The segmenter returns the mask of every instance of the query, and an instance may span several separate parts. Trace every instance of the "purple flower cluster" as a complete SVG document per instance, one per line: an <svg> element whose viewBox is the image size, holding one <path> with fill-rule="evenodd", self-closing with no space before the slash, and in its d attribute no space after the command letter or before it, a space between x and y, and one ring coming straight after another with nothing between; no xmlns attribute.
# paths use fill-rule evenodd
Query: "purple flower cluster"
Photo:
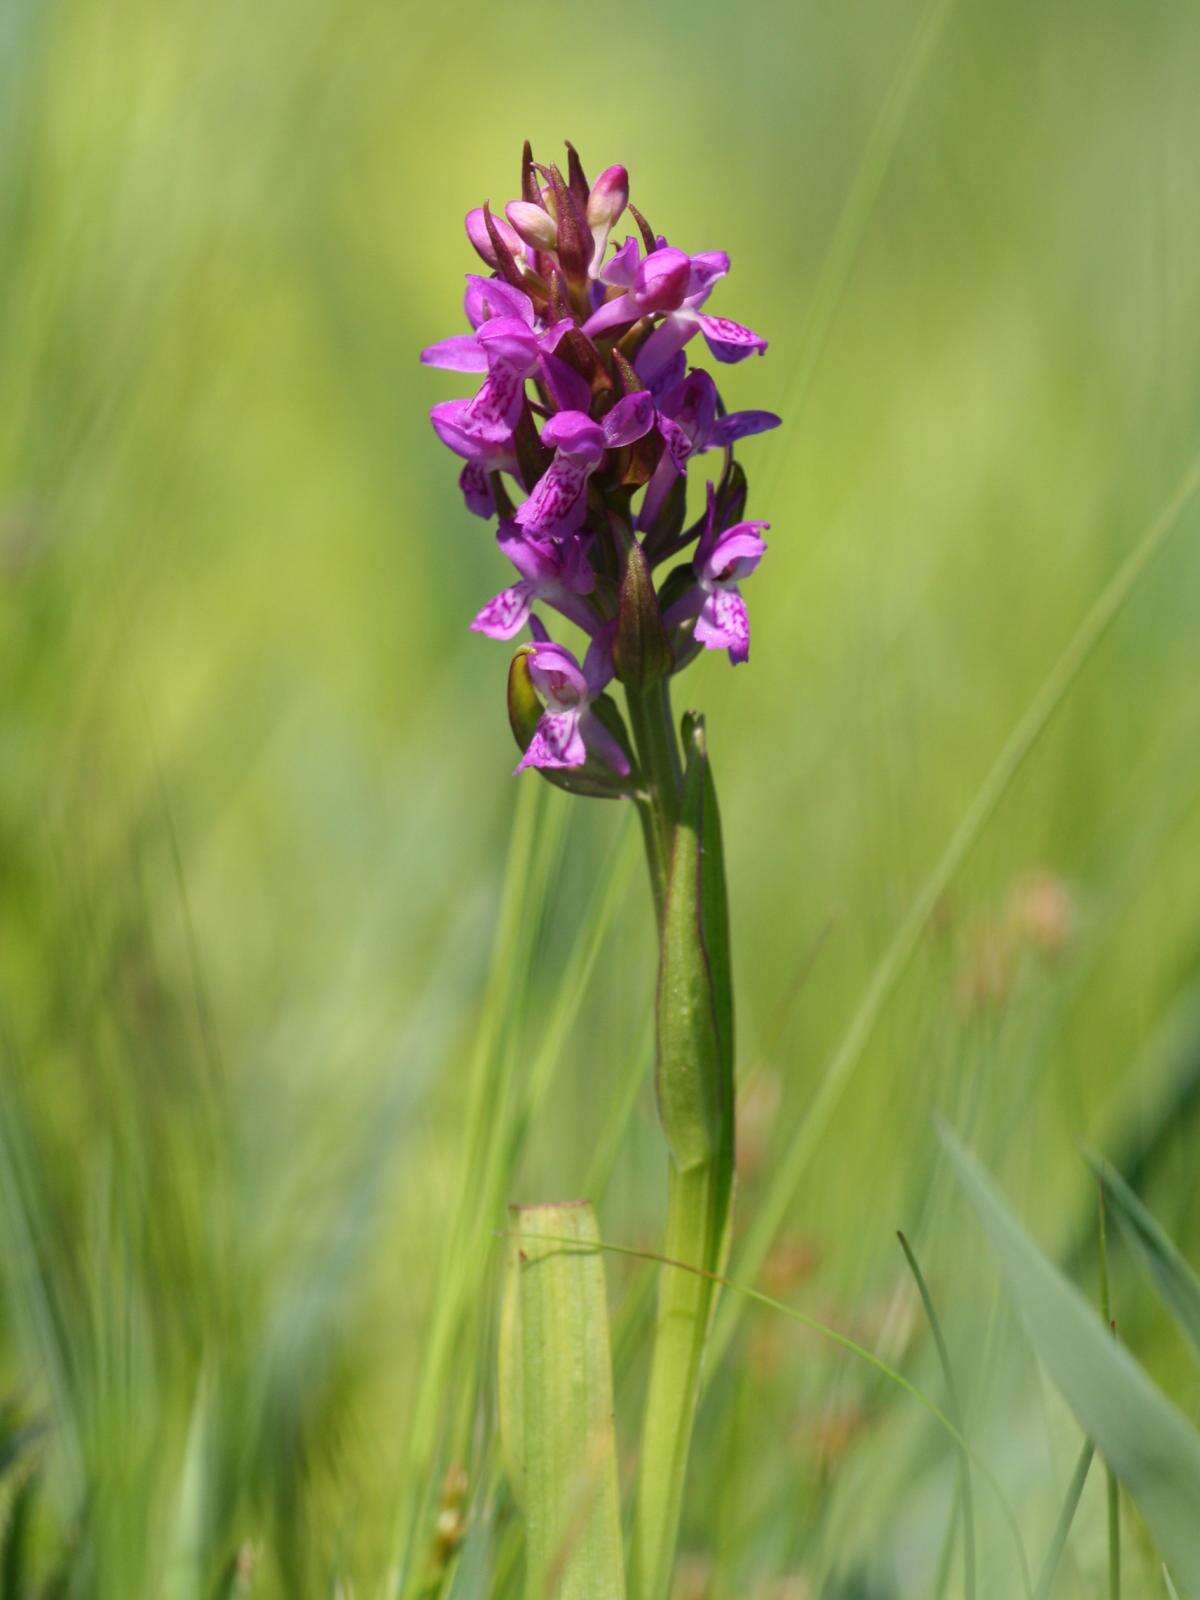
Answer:
<svg viewBox="0 0 1200 1600"><path fill-rule="evenodd" d="M754 571L764 552L764 522L745 521L746 478L731 449L738 439L778 426L779 418L766 411L727 412L710 373L688 365L686 346L699 333L716 362L731 363L765 351L766 341L748 328L704 309L730 264L723 251L688 254L654 233L628 198L627 170L610 166L590 185L570 144L567 172L534 162L527 143L521 169L521 196L495 215L487 204L466 216L467 237L491 275L468 274L464 308L472 332L452 336L422 351L424 364L483 375L475 395L433 405L430 418L439 437L464 463L458 480L469 511L498 523L497 542L518 578L482 607L471 626L504 641L529 628L524 667L542 710L519 766L630 773L627 745L613 730L616 710L602 693L614 675L629 684L683 667L702 648L725 649L735 664L749 657L749 620L738 582ZM704 515L686 527L686 480L691 460L713 450L723 451L721 473L708 487ZM553 643L532 607L540 603L575 623L590 639L582 667L565 645ZM638 229L609 255L610 233L627 210ZM692 554L653 587L654 570L690 549ZM657 655L630 642L657 639ZM602 700L612 709L603 719L594 707Z"/></svg>

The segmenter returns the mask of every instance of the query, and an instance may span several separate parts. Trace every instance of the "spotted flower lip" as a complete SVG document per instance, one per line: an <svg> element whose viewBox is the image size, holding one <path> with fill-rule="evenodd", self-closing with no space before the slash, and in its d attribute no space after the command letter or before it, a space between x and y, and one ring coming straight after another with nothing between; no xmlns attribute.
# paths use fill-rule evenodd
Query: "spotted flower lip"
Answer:
<svg viewBox="0 0 1200 1600"><path fill-rule="evenodd" d="M647 391L639 391L620 400L599 424L582 411L562 411L548 421L542 431L541 442L555 447L556 453L551 464L514 516L519 526L541 537L562 538L578 530L585 517L588 479L599 466L607 450L632 443L649 432L655 418L652 400Z"/></svg>
<svg viewBox="0 0 1200 1600"><path fill-rule="evenodd" d="M693 639L707 649L726 649L734 666L748 661L750 628L748 611L738 582L755 571L767 549L762 534L771 525L763 521L742 521L720 531L716 525L714 490L710 483L705 530L698 543L692 564L693 584L665 613L663 620L668 630L694 620Z"/></svg>
<svg viewBox="0 0 1200 1600"><path fill-rule="evenodd" d="M627 793L628 750L613 701L591 708L613 674L614 647L627 693L684 667L703 649L725 649L734 665L749 657L749 618L739 585L762 561L766 522L744 520L748 485L735 447L781 422L768 409L727 409L702 354L726 365L766 351L767 341L752 329L707 309L731 268L725 250L687 251L653 229L630 199L629 170L613 163L590 184L573 146L563 168L535 161L526 145L516 197L467 211L464 230L481 269L467 272L462 302L466 327L420 352L425 366L472 376L473 393L433 404L429 418L438 437L460 461L459 486L469 514L497 524L497 548L514 570L469 623L474 632L503 641L531 635L510 675L510 721L526 751L521 767L587 767L575 787L581 793ZM724 462L701 519L688 523L686 490L694 459L720 451ZM547 634L542 617L568 623L589 641L583 664ZM626 214L636 225L627 238L613 239ZM661 577L669 557L684 559Z"/></svg>
<svg viewBox="0 0 1200 1600"><path fill-rule="evenodd" d="M520 573L518 582L497 594L480 611L470 625L473 630L503 641L514 637L528 621L534 601L543 600L590 634L596 632L599 625L597 616L584 597L594 590L595 579L582 542L576 535L564 541L542 540L528 536L512 521L502 523L496 537L500 548Z"/></svg>
<svg viewBox="0 0 1200 1600"><path fill-rule="evenodd" d="M630 773L630 763L620 744L590 707L612 676L611 652L606 640L597 637L589 648L582 667L569 649L545 638L543 629L536 632L542 634L528 658L529 673L534 686L546 707L528 746L514 771L518 773L528 768L566 769L582 766L592 754L623 777Z"/></svg>

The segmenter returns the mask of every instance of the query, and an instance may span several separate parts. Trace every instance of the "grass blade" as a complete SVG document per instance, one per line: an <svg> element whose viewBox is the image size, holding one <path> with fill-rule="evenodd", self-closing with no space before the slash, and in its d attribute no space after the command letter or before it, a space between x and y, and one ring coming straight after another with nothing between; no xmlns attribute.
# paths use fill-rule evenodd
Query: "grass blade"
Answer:
<svg viewBox="0 0 1200 1600"><path fill-rule="evenodd" d="M519 1360L507 1363L503 1381L518 1388L504 1411L510 1425L519 1424L522 1436L506 1445L506 1457L519 1462L527 1545L527 1600L621 1600L625 1593L605 1281L595 1219L589 1202L510 1208L518 1244L511 1270L516 1273L519 1310L509 1330L519 1343Z"/></svg>
<svg viewBox="0 0 1200 1600"><path fill-rule="evenodd" d="M1036 1353L1084 1427L1139 1506L1161 1553L1189 1592L1200 1591L1200 1538L1195 1511L1200 1502L1200 1434L1159 1390L1082 1297L1025 1233L992 1180L949 1129L942 1129L942 1138L959 1180L996 1255L1006 1286L1021 1314Z"/></svg>
<svg viewBox="0 0 1200 1600"><path fill-rule="evenodd" d="M1095 1450L1093 1442L1089 1438L1085 1443L1078 1458L1059 1517L1038 1578L1035 1600L1049 1600L1054 1579L1087 1478Z"/></svg>
<svg viewBox="0 0 1200 1600"><path fill-rule="evenodd" d="M1124 1239L1158 1291L1196 1352L1200 1355L1200 1279L1154 1217L1129 1186L1112 1168L1096 1157L1088 1156L1088 1161L1100 1182L1105 1205L1115 1217Z"/></svg>
<svg viewBox="0 0 1200 1600"><path fill-rule="evenodd" d="M933 1335L946 1386L950 1419L965 1439L962 1413L948 1350L927 1283L914 1252L903 1232L898 1232L897 1236L915 1282ZM974 1516L969 1452L964 1445L959 1451L960 1477L959 1490L963 1528L964 1593L968 1600L973 1600L976 1590L976 1564Z"/></svg>
<svg viewBox="0 0 1200 1600"><path fill-rule="evenodd" d="M907 971L939 904L1089 659L1172 534L1200 486L1200 456L1193 456L1172 494L1098 596L1019 719L877 965L850 1024L828 1060L802 1126L788 1144L739 1250L742 1276L755 1277L766 1258L805 1173L872 1038L886 1006ZM733 1333L742 1308L736 1300L727 1300L719 1312L709 1344L714 1366Z"/></svg>

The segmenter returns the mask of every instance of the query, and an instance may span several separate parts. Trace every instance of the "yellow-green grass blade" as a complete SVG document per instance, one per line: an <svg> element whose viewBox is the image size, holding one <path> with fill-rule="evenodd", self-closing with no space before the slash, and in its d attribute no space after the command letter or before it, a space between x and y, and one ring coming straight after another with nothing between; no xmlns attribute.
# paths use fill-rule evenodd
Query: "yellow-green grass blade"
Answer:
<svg viewBox="0 0 1200 1600"><path fill-rule="evenodd" d="M516 1465L526 1532L526 1600L621 1600L625 1592L605 1279L594 1212L587 1201L510 1208L515 1238L509 1270L515 1277L515 1308L505 1327L506 1358L502 1364L501 1420L508 1433L505 1460Z"/></svg>
<svg viewBox="0 0 1200 1600"><path fill-rule="evenodd" d="M1195 1511L1200 1502L1200 1434L1147 1375L1085 1300L1026 1234L992 1180L951 1131L943 1129L942 1138L961 1185L993 1249L1009 1294L1020 1312L1034 1350L1080 1422L1137 1503L1163 1557L1187 1592L1200 1592L1200 1534Z"/></svg>

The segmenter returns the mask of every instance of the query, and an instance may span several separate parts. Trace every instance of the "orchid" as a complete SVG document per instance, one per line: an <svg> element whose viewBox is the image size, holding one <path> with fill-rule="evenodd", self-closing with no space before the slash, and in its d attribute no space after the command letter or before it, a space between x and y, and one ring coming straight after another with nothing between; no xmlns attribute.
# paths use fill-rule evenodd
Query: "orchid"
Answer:
<svg viewBox="0 0 1200 1600"><path fill-rule="evenodd" d="M688 712L677 731L670 700L671 679L706 650L724 649L735 666L749 659L750 620L740 584L763 560L767 522L745 520L747 481L734 446L780 424L770 410L726 410L710 372L687 364L685 349L698 332L716 361L730 365L767 348L760 334L704 309L731 264L723 251L686 252L655 232L630 200L628 170L610 165L591 185L571 145L566 170L537 163L525 145L518 195L495 212L487 202L466 214L467 239L494 276L468 274L464 305L468 328L423 351L425 365L481 377L474 395L435 403L430 418L439 437L463 462L459 482L470 513L498 520L497 545L517 575L475 614L472 630L502 641L530 632L509 661L507 715L522 756L517 764L572 794L631 801L641 822L658 930L656 1101L668 1155L667 1256L700 1270L663 1272L647 1396L634 1537L639 1600L667 1600L703 1352L731 1216L734 1142L734 1064L727 911L720 827L702 717ZM571 1475L549 1475L538 1486L555 1504L528 1514L527 1566L538 1590L563 1581L561 1528L576 1526ZM706 485L706 512L687 526L688 473L694 458L723 451L722 472ZM588 639L582 664L570 646L552 639L538 611L545 606ZM585 1591L620 1595L625 1576L618 1548L606 1576ZM612 233L627 211L638 231L613 247ZM614 678L623 686L628 725L607 690ZM676 555L683 557L660 582L655 571Z"/></svg>
<svg viewBox="0 0 1200 1600"><path fill-rule="evenodd" d="M590 184L571 146L566 173L523 156L519 194L496 208L485 202L466 213L467 240L492 276L467 273L463 303L468 328L428 346L420 357L426 366L480 377L473 395L436 402L429 415L438 437L462 462L458 481L467 510L486 521L499 517L497 543L517 577L479 609L470 626L490 638L512 640L530 625L538 601L591 637L612 624L617 675L628 688L659 673L680 671L704 647L726 649L735 664L747 659L749 619L737 582L761 558L765 545L748 546L742 515L746 479L734 462L734 445L780 424L770 410L727 410L709 371L686 363L685 346L700 332L715 359L729 364L767 348L761 335L704 309L731 266L724 250L687 251L654 232L630 201L628 170L612 164ZM691 461L713 450L724 451L725 468L706 518L684 530L685 488ZM636 574L695 542L694 560L663 600ZM637 230L614 245L613 231L628 213ZM583 760L572 741L563 761Z"/></svg>
<svg viewBox="0 0 1200 1600"><path fill-rule="evenodd" d="M516 523L533 533L558 539L574 532L582 523L586 512L587 481L603 460L607 450L630 444L648 433L654 422L654 408L648 391L641 391L625 397L597 424L583 411L562 411L548 421L542 431L542 444L555 447L554 460L516 513Z"/></svg>
<svg viewBox="0 0 1200 1600"><path fill-rule="evenodd" d="M666 628L694 620L692 630L695 641L709 649L726 649L733 665L748 661L750 632L749 615L737 581L754 572L767 548L761 534L770 524L762 521L740 521L718 532L715 525L715 496L709 484L706 525L692 563L695 585L663 615Z"/></svg>
<svg viewBox="0 0 1200 1600"><path fill-rule="evenodd" d="M517 583L501 591L480 610L471 624L473 630L504 641L515 636L528 621L533 603L540 598L591 634L597 630L598 619L582 597L594 590L595 578L585 553L583 542L576 536L557 541L529 536L513 522L504 522L499 528L496 541L521 575Z"/></svg>
<svg viewBox="0 0 1200 1600"><path fill-rule="evenodd" d="M591 753L623 776L629 772L629 762L621 746L590 707L612 676L611 658L604 638L598 638L590 645L582 667L568 648L545 639L538 642L526 658L529 674L546 707L532 738L515 771L533 767L552 769L582 767Z"/></svg>
<svg viewBox="0 0 1200 1600"><path fill-rule="evenodd" d="M757 409L724 414L714 380L704 369L695 368L685 377L671 383L656 400L658 428L665 446L647 489L639 516L639 527L652 527L675 480L684 472L691 457L713 448L727 448L740 439L778 427L781 419L772 412ZM682 366L682 352L676 360Z"/></svg>
<svg viewBox="0 0 1200 1600"><path fill-rule="evenodd" d="M636 366L640 376L649 384L697 332L702 332L713 356L723 363L734 363L766 350L768 341L739 323L705 314L701 310L718 281L729 273L730 261L726 253L714 250L691 256L660 241L657 248L639 259L637 240L630 239L599 274L603 282L624 291L600 306L583 328L589 337L636 321L646 315L663 314L663 320L643 344Z"/></svg>

